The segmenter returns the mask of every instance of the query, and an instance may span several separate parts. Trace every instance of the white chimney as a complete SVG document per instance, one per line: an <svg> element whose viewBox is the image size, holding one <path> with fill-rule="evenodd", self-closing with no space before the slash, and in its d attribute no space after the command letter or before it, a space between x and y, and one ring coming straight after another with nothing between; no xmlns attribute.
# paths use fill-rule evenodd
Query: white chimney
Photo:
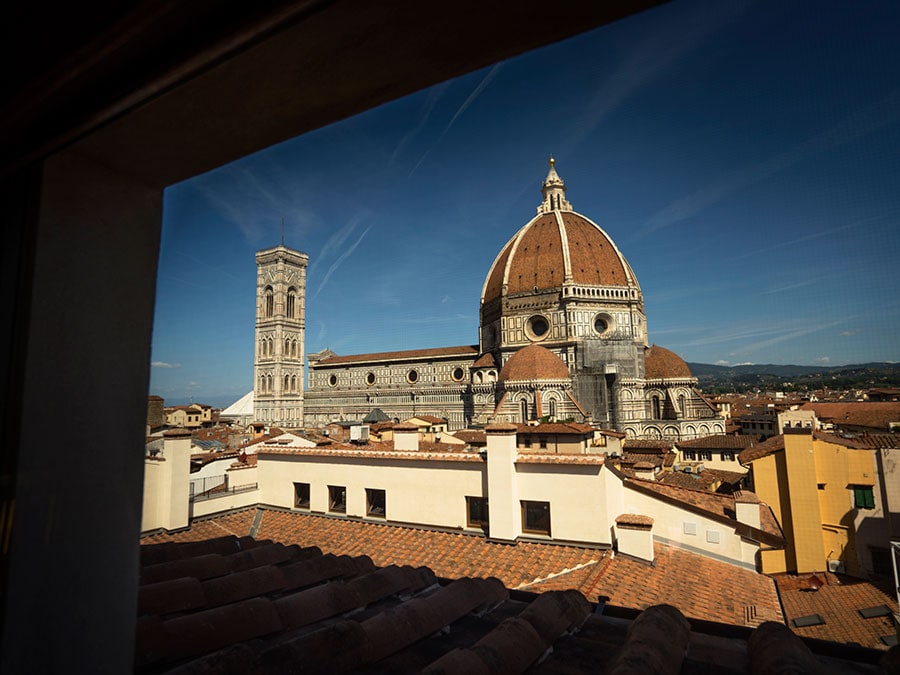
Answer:
<svg viewBox="0 0 900 675"><path fill-rule="evenodd" d="M488 498L490 506L489 511L489 534L492 539L515 540L521 532L520 509L517 487L515 464L517 456L517 427L512 424L491 424L485 428L486 436Z"/></svg>
<svg viewBox="0 0 900 675"><path fill-rule="evenodd" d="M652 529L654 521L652 517L636 514L622 514L616 518L616 523L615 527L618 553L650 562L655 560L653 545Z"/></svg>
<svg viewBox="0 0 900 675"><path fill-rule="evenodd" d="M750 526L756 529L760 529L761 525L760 514L761 503L756 494L750 491L743 490L734 493L735 507L735 516L737 521Z"/></svg>
<svg viewBox="0 0 900 675"><path fill-rule="evenodd" d="M393 429L394 449L408 451L419 451L418 426L411 424L401 423L394 425Z"/></svg>

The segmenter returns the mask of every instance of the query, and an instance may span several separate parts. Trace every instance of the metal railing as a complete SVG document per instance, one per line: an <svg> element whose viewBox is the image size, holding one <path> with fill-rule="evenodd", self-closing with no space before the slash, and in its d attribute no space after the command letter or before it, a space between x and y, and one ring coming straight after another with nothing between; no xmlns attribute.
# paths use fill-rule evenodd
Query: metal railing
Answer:
<svg viewBox="0 0 900 675"><path fill-rule="evenodd" d="M197 501L201 501L254 490L258 488L258 483L249 483L237 485L229 485L229 474L225 474L190 480L189 501L193 502Z"/></svg>

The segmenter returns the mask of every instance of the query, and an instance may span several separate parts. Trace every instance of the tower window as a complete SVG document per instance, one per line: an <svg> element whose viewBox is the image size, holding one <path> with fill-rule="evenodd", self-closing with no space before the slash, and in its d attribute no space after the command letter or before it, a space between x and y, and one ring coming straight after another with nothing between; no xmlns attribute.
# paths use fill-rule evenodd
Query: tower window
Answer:
<svg viewBox="0 0 900 675"><path fill-rule="evenodd" d="M273 317L274 313L274 292L272 287L266 287L265 292L265 318L269 318Z"/></svg>
<svg viewBox="0 0 900 675"><path fill-rule="evenodd" d="M287 318L295 318L296 291L293 287L288 290L287 301Z"/></svg>

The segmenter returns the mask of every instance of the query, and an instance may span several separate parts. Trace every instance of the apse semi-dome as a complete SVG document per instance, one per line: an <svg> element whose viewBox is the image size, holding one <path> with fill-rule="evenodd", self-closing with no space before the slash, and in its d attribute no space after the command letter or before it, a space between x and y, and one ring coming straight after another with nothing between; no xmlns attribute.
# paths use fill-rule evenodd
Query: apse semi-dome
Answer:
<svg viewBox="0 0 900 675"><path fill-rule="evenodd" d="M686 378L693 378L688 364L680 356L669 350L653 344L645 350L645 377L649 379Z"/></svg>
<svg viewBox="0 0 900 675"><path fill-rule="evenodd" d="M558 356L541 345L533 344L521 349L511 356L500 371L499 381L565 380L570 377L569 369Z"/></svg>
<svg viewBox="0 0 900 675"><path fill-rule="evenodd" d="M502 298L559 288L563 294L578 294L585 297L614 297L641 300L638 282L630 266L611 238L593 221L574 211L565 197L565 185L558 175L551 157L549 171L542 188L544 199L539 207L537 216L520 229L505 245L489 270L483 287L482 306Z"/></svg>

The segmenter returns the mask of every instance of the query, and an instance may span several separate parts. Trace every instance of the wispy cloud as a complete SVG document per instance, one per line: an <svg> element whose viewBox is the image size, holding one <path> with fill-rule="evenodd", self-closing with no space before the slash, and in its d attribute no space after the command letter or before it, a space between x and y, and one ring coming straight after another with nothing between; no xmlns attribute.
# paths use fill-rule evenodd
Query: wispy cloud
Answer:
<svg viewBox="0 0 900 675"><path fill-rule="evenodd" d="M429 154L442 140L452 127L458 118L465 112L492 81L503 66L503 61L493 66L456 111L444 129L438 137L424 153L408 174L409 178L413 175Z"/></svg>
<svg viewBox="0 0 900 675"><path fill-rule="evenodd" d="M640 234L645 235L693 217L736 192L778 173L795 164L810 157L853 141L900 120L900 88L893 91L879 101L857 110L826 130L764 160L743 166L696 190L692 193L675 200L651 217Z"/></svg>
<svg viewBox="0 0 900 675"><path fill-rule="evenodd" d="M195 179L191 184L223 218L235 225L249 243L254 244L262 240L275 240L281 238L281 224L283 219L287 233L300 238L307 231L320 225L321 218L306 206L305 193L299 186L303 183L291 171L270 161L266 168L250 165L235 165Z"/></svg>
<svg viewBox="0 0 900 675"><path fill-rule="evenodd" d="M176 369L181 367L181 364L175 363L171 363L160 361L154 361L150 364L152 368L165 369Z"/></svg>
<svg viewBox="0 0 900 675"><path fill-rule="evenodd" d="M391 162L395 163L408 144L424 129L436 105L443 96L452 81L448 80L429 89L428 93L423 105L421 114L416 125L408 131L398 143L391 155Z"/></svg>
<svg viewBox="0 0 900 675"><path fill-rule="evenodd" d="M332 275L341 265L345 260L351 256L370 230L372 226L368 226L352 244L342 251L340 255L333 261L312 297L316 298L325 286ZM349 234L357 225L360 219L356 219L349 231L342 237L341 242L346 239Z"/></svg>
<svg viewBox="0 0 900 675"><path fill-rule="evenodd" d="M735 19L753 3L741 2L715 3L705 6L702 13L684 12L672 17L670 22L656 24L655 30L645 33L643 38L633 43L618 64L601 80L582 109L581 115L571 124L567 134L565 147L560 154L565 155L570 149L582 145L587 137L597 129L609 115L635 94L662 75L688 52L697 48L705 38L716 33ZM679 39L671 39L676 34Z"/></svg>

